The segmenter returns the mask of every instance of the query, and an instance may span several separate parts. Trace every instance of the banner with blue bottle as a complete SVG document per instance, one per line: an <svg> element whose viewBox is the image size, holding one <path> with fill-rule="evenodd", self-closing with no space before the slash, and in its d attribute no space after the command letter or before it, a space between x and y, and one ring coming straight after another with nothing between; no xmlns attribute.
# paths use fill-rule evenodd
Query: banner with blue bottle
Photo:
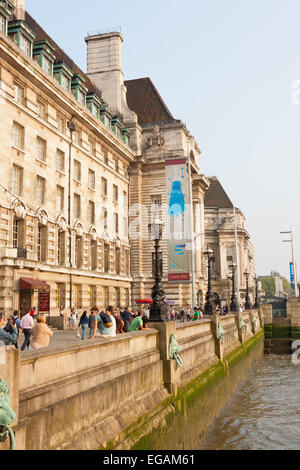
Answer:
<svg viewBox="0 0 300 470"><path fill-rule="evenodd" d="M169 282L174 282L178 283L187 282L191 282L191 265L190 234L189 192L187 162L187 158L174 158L166 160L166 181L167 203L167 222L168 244L168 276Z"/></svg>

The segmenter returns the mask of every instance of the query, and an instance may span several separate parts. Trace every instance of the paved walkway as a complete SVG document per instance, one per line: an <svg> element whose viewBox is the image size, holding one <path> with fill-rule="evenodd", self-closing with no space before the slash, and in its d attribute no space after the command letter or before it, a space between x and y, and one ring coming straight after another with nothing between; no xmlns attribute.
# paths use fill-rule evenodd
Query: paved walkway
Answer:
<svg viewBox="0 0 300 470"><path fill-rule="evenodd" d="M77 344L83 341L81 339L76 337L77 330L66 330L64 331L54 331L53 335L50 339L50 344L48 349L56 348L57 347ZM18 343L19 349L21 349L21 347L24 341L24 336L21 332L19 336ZM88 330L86 333L86 340L84 341L88 341Z"/></svg>

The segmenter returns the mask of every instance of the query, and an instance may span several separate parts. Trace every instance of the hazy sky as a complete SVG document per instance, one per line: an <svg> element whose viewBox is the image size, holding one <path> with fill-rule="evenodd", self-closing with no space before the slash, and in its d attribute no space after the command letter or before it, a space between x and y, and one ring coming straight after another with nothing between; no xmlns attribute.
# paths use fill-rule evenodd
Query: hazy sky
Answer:
<svg viewBox="0 0 300 470"><path fill-rule="evenodd" d="M290 244L282 244L279 232L293 227L300 275L300 219L299 215L300 139L300 104L292 103L300 100L300 93L293 98L292 84L300 78L300 0L176 0L154 0L150 2L133 0L111 2L96 0L55 0L49 1L27 0L27 9L31 14L84 71L86 68L86 46L84 40L86 33L121 27L125 40L123 50L123 68L126 79L150 76L175 118L184 120L202 150L201 166L207 176L217 175L231 198L234 184L235 205L243 211L256 251L257 271L259 275L266 274L275 269L288 276L291 255Z"/></svg>

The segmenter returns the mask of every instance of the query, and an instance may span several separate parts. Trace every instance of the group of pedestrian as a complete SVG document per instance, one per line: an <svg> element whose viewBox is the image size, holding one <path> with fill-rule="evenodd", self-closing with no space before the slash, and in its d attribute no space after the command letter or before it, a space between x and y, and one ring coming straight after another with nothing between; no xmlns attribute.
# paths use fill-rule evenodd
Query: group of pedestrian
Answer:
<svg viewBox="0 0 300 470"><path fill-rule="evenodd" d="M32 350L49 347L50 338L53 334L53 332L46 324L46 316L42 315L36 315L36 310L34 306L29 312L20 319L19 311L14 311L12 316L8 318L6 326L2 328L4 318L2 314L0 314L0 340L6 345L13 345L18 349L18 340L20 333L24 333L24 341L21 347L21 351L25 351L25 349Z"/></svg>
<svg viewBox="0 0 300 470"><path fill-rule="evenodd" d="M125 334L125 333L148 329L148 323L149 317L141 311L130 312L128 308L115 308L111 306L100 312L98 308L92 308L89 316L87 311L84 311L80 318L79 322L77 326L78 330L78 335L83 341L86 337L87 328L89 330L88 339L93 339L97 337L103 337L105 338L114 337L120 334ZM81 328L81 336L79 331Z"/></svg>
<svg viewBox="0 0 300 470"><path fill-rule="evenodd" d="M204 318L204 315L202 307L195 307L194 309L190 306L186 307L188 308L181 307L178 311L173 306L171 309L169 313L169 319L172 321L180 321L180 323L184 323L186 319L187 322L196 321Z"/></svg>

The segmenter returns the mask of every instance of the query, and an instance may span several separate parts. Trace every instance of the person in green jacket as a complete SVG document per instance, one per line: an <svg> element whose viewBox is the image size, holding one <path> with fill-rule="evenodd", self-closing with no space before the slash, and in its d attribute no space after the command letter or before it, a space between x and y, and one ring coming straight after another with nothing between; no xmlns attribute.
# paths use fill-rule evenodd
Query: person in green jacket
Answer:
<svg viewBox="0 0 300 470"><path fill-rule="evenodd" d="M143 325L142 313L140 312L139 311L138 315L131 323L128 330L130 332L138 331L139 330L144 330L148 328L144 328Z"/></svg>

